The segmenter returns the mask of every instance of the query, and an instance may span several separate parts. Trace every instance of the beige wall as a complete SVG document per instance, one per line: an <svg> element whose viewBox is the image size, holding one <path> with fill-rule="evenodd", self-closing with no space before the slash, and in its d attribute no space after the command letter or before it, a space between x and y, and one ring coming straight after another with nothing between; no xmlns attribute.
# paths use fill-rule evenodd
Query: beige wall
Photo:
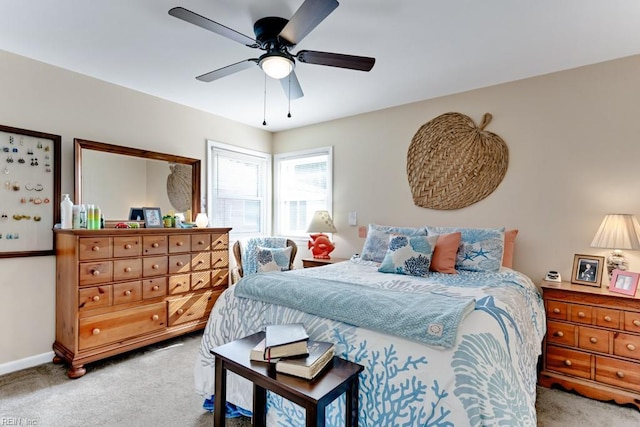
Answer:
<svg viewBox="0 0 640 427"><path fill-rule="evenodd" d="M203 177L206 177L206 140L210 139L270 152L272 134L206 113L8 53L0 51L0 123L8 126L62 135L62 193L73 194L73 138L81 138L203 159ZM0 374L3 364L49 353L54 340L55 310L55 258L51 256L4 259L0 259ZM206 185L201 189L206 195Z"/></svg>
<svg viewBox="0 0 640 427"><path fill-rule="evenodd" d="M62 192L73 193L73 137L77 137L200 158L206 163L206 138L268 152L277 153L327 145L334 145L334 217L338 231L334 255L346 257L361 250L363 239L357 238L357 228L347 226L348 211L357 211L360 226L372 222L401 225L507 226L521 229L516 244L515 267L538 281L548 269L558 269L568 280L574 253L606 255L607 251L588 247L603 216L608 212L640 213L640 200L635 196L640 183L637 160L640 156L640 107L639 56L413 104L275 134L241 125L224 119L0 51L0 124L62 135ZM486 111L495 117L487 129L498 134L507 142L510 152L509 170L502 184L485 200L458 211L435 211L414 206L406 177L406 152L414 133L425 122L448 111L462 112L479 122ZM49 353L54 337L55 257L0 259L0 370L2 365ZM630 253L631 271L640 271L640 253Z"/></svg>
<svg viewBox="0 0 640 427"><path fill-rule="evenodd" d="M610 251L588 247L605 213L632 213L640 216L640 171L638 165L640 154L640 55L628 58L431 100L279 133L274 136L274 153L332 144L334 148L334 219L337 228L335 256L346 257L361 250L364 240L357 237L357 227L348 226L347 217L349 211L357 211L359 225L370 223L417 226L428 225L489 227L502 226L520 229L516 244L514 266L538 282L550 268L558 270L567 281L570 277L574 253L605 255ZM406 174L406 155L411 139L420 126L438 115L451 111L466 114L479 124L485 112L490 112L494 118L486 129L502 137L510 149L509 167L505 178L496 191L484 200L460 210L440 211L414 206ZM630 252L630 271L640 271L640 252Z"/></svg>

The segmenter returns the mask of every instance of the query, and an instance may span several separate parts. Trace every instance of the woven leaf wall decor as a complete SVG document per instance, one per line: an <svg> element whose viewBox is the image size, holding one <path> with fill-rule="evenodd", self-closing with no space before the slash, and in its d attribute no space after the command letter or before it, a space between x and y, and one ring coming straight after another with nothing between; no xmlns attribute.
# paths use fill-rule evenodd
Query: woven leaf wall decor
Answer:
<svg viewBox="0 0 640 427"><path fill-rule="evenodd" d="M412 139L407 156L407 174L414 202L417 206L442 210L449 210L463 208L484 199L495 190L502 181L508 168L508 146L499 136L484 130L492 118L491 114L486 113L480 126L476 126L472 119L460 113L450 112L437 117L420 127Z"/></svg>

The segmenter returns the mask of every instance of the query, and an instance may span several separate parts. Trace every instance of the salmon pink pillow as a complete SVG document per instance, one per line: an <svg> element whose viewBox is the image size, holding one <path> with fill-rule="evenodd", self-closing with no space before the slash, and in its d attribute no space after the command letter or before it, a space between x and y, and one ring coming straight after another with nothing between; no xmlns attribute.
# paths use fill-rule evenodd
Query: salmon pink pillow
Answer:
<svg viewBox="0 0 640 427"><path fill-rule="evenodd" d="M451 274L458 274L455 268L456 258L461 238L461 231L448 234L443 234L439 235L436 244L431 261L430 267L430 271Z"/></svg>
<svg viewBox="0 0 640 427"><path fill-rule="evenodd" d="M514 228L513 230L509 230L504 232L504 250L503 255L502 266L505 267L512 268L515 240L519 230Z"/></svg>

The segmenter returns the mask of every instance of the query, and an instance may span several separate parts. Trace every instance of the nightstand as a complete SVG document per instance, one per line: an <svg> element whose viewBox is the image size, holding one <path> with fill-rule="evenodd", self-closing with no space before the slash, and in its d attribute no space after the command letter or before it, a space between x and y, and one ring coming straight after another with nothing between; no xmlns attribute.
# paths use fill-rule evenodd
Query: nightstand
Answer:
<svg viewBox="0 0 640 427"><path fill-rule="evenodd" d="M612 400L619 404L632 404L640 409L640 298L610 292L607 288L542 281L542 286L547 322L547 332L543 345L543 368L539 376L539 384L546 387L557 385L591 398L605 401Z"/></svg>
<svg viewBox="0 0 640 427"><path fill-rule="evenodd" d="M341 258L320 259L316 258L302 258L303 268L309 268L322 266L339 262L346 261L349 259Z"/></svg>

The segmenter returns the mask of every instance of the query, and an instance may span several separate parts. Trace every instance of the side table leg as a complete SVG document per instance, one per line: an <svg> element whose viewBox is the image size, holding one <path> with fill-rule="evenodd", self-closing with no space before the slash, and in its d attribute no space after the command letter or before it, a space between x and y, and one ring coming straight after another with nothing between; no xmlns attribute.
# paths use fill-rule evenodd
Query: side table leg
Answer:
<svg viewBox="0 0 640 427"><path fill-rule="evenodd" d="M266 406L267 402L266 397L266 389L255 384L253 386L253 425L256 427L266 427Z"/></svg>
<svg viewBox="0 0 640 427"><path fill-rule="evenodd" d="M346 418L345 423L346 427L358 427L359 407L359 400L358 396L359 390L359 376L355 375L350 382L349 387L346 393L345 406L346 406L345 411L346 412L345 417Z"/></svg>
<svg viewBox="0 0 640 427"><path fill-rule="evenodd" d="M215 357L215 384L214 407L214 427L225 427L226 391L226 369L224 369L223 362L219 357Z"/></svg>

